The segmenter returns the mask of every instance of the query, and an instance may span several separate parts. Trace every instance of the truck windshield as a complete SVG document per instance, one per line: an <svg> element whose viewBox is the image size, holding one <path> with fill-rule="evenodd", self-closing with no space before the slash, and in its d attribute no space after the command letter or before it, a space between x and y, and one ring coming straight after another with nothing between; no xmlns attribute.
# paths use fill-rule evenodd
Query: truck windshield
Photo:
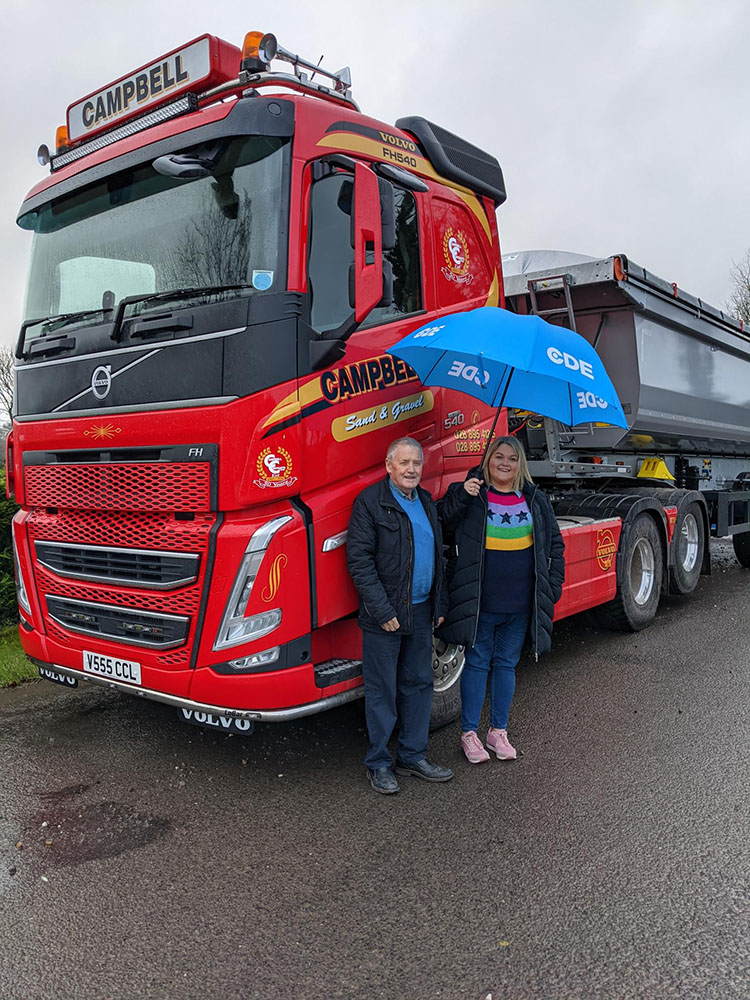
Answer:
<svg viewBox="0 0 750 1000"><path fill-rule="evenodd" d="M262 290L284 288L285 248L283 244L284 139L254 136L226 140L209 175L187 180L162 175L149 163L110 176L22 215L18 225L34 233L25 307L25 320L110 308L122 298L183 289L231 286ZM79 322L102 321L93 313Z"/></svg>

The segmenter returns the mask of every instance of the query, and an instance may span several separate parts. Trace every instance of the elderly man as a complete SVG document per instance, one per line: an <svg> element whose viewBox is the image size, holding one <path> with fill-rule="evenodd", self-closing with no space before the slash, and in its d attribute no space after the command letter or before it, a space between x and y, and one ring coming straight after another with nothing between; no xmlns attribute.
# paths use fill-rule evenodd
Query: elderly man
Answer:
<svg viewBox="0 0 750 1000"><path fill-rule="evenodd" d="M347 553L349 572L360 596L359 624L363 631L363 670L366 716L370 745L364 762L372 789L387 795L400 791L387 743L399 720L399 738L395 772L400 775L411 775L435 783L452 779L452 770L427 762L426 754L433 685L431 663L433 626L442 623L445 610L441 532L435 505L429 493L420 487L424 458L420 444L409 436L392 441L386 456L387 477L365 489L355 500L348 532Z"/></svg>

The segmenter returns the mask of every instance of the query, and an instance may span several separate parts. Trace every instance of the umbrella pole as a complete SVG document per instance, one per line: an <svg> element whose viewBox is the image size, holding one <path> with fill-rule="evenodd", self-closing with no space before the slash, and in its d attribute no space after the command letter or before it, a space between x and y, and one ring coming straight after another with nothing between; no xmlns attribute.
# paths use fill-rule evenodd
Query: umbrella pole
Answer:
<svg viewBox="0 0 750 1000"><path fill-rule="evenodd" d="M509 385L513 373L515 369L511 368L507 381L502 393L488 438L484 449L482 455L480 464L483 464L492 439Z"/></svg>

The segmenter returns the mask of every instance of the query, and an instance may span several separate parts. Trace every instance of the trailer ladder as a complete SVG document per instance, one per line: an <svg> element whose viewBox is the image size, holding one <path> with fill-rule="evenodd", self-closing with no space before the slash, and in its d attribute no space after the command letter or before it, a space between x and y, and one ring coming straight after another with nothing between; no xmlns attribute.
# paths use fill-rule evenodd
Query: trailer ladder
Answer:
<svg viewBox="0 0 750 1000"><path fill-rule="evenodd" d="M574 279L568 272L563 274L547 276L543 278L532 278L527 281L527 286L531 301L531 313L547 320L554 316L567 316L569 329L576 332L576 324L570 289ZM558 289L564 291L566 306L548 309L538 309L537 291L557 291ZM550 284L554 282L560 282L559 286Z"/></svg>

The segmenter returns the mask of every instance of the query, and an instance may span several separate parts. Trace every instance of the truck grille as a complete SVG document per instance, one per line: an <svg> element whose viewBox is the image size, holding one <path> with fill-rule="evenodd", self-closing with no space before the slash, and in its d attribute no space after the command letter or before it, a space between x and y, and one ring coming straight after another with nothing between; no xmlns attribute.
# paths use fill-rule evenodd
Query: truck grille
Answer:
<svg viewBox="0 0 750 1000"><path fill-rule="evenodd" d="M169 513L138 514L122 512L115 516L103 512L59 510L53 513L38 509L30 512L27 523L31 538L37 541L52 541L74 545L84 540L91 545L111 547L126 547L167 552L206 552L210 531L216 519L210 514L197 514L189 520L179 520Z"/></svg>
<svg viewBox="0 0 750 1000"><path fill-rule="evenodd" d="M84 635L142 648L143 665L171 671L188 669L196 640L199 613L209 571L211 537L216 525L218 447L201 444L142 448L30 451L24 454L26 527L33 554L36 588L41 598L47 633L51 641L70 648L85 644Z"/></svg>
<svg viewBox="0 0 750 1000"><path fill-rule="evenodd" d="M208 511L210 507L210 465L206 463L160 463L124 463L27 465L24 470L26 505L32 507L129 511Z"/></svg>
<svg viewBox="0 0 750 1000"><path fill-rule="evenodd" d="M168 590L194 583L198 576L199 555L161 552L113 547L71 545L48 541L36 541L35 546L37 562L58 575L93 582L103 581L114 585L137 586L150 589Z"/></svg>
<svg viewBox="0 0 750 1000"><path fill-rule="evenodd" d="M48 594L46 599L49 616L65 629L87 635L114 640L121 643L159 649L169 649L184 643L187 637L190 622L189 618L175 615L156 614L89 602L77 601Z"/></svg>

